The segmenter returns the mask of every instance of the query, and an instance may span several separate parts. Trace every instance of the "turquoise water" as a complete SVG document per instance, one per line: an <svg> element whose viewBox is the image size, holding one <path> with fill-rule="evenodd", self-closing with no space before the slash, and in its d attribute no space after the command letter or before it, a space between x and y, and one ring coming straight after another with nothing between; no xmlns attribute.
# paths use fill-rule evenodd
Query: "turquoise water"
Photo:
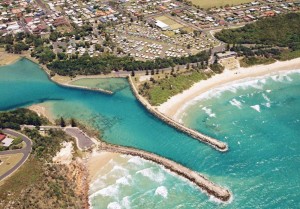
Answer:
<svg viewBox="0 0 300 209"><path fill-rule="evenodd" d="M88 87L93 88L97 88L107 90L114 92L119 91L129 86L126 80L125 79L115 78L108 78L110 79L102 78L104 79L98 78L84 78L86 79L81 79L74 81L71 83L72 85Z"/></svg>
<svg viewBox="0 0 300 209"><path fill-rule="evenodd" d="M216 183L229 188L235 196L230 204L217 204L196 188L185 181L167 172L157 165L146 161L136 164L113 162L112 171L117 173L113 167L118 166L134 179L127 185L102 181L98 186L94 185L91 201L94 208L141 208L239 208L297 208L300 204L300 143L299 139L300 135L300 73L294 73L284 76L275 76L271 78L262 78L241 84L235 84L228 89L224 89L212 93L215 97L207 97L195 102L179 117L189 126L204 132L228 143L230 150L226 153L221 153L179 132L163 123L144 110L131 93L129 86L121 89L113 95L105 95L97 92L61 87L51 82L38 66L27 60L21 60L13 65L0 68L0 110L6 110L46 101L51 103L53 112L56 116L73 117L83 120L101 131L103 139L111 143L130 146L150 151L178 162L190 168L206 175ZM93 195L96 191L103 191L97 195ZM116 192L110 194L111 189Z"/></svg>

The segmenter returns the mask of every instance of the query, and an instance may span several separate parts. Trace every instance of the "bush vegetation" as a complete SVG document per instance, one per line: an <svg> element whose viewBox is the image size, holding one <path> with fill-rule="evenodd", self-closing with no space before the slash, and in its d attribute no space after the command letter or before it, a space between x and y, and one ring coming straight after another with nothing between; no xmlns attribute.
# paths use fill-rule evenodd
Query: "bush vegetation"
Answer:
<svg viewBox="0 0 300 209"><path fill-rule="evenodd" d="M267 18L261 19L254 23L248 24L243 27L236 29L227 30L223 30L215 35L217 38L227 43L234 44L254 44L274 46L283 47L288 47L292 49L300 49L300 28L299 24L300 20L300 13L288 13L290 14L281 15L274 17Z"/></svg>
<svg viewBox="0 0 300 209"><path fill-rule="evenodd" d="M51 208L74 208L79 209L83 208L84 200L82 196L76 192L77 186L75 180L68 177L67 172L72 172L65 165L52 164L52 159L61 148L61 142L73 140L61 130L50 130L47 137L40 135L37 129L29 130L31 129L24 129L24 134L31 138L33 143L33 147L31 155L24 165L12 176L5 181L0 187L0 208L38 208L42 209Z"/></svg>
<svg viewBox="0 0 300 209"><path fill-rule="evenodd" d="M255 65L260 65L264 64L265 65L270 64L275 62L276 60L272 58L258 57L244 57L240 62L241 67L249 67Z"/></svg>
<svg viewBox="0 0 300 209"><path fill-rule="evenodd" d="M27 124L25 125L30 125L39 126L43 124L47 124L49 123L47 119L45 118L40 117L34 112L30 110L23 108L21 108L19 109L7 112L0 112L0 128L10 128L18 130L20 130L20 125Z"/></svg>
<svg viewBox="0 0 300 209"><path fill-rule="evenodd" d="M261 19L254 23L248 24L243 27L236 29L223 30L215 35L219 39L231 45L230 50L237 52L239 56L245 56L241 64L247 66L255 64L267 64L272 62L276 59L283 61L300 57L300 13L290 13L270 18Z"/></svg>

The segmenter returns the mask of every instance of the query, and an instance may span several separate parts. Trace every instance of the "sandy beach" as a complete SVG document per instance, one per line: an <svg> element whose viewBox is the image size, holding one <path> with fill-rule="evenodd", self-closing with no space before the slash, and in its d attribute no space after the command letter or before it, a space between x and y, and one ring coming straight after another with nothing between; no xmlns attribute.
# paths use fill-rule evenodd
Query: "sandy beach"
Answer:
<svg viewBox="0 0 300 209"><path fill-rule="evenodd" d="M89 155L87 161L87 166L89 174L89 181L92 182L96 180L96 179L99 175L101 171L101 168L105 165L111 160L115 158L120 157L121 154L104 151L95 151Z"/></svg>
<svg viewBox="0 0 300 209"><path fill-rule="evenodd" d="M247 68L239 68L235 70L225 70L222 74L218 74L210 78L211 79L201 81L195 84L189 89L179 94L172 97L166 102L157 107L159 111L174 119L176 113L181 111L186 103L192 100L196 97L210 90L219 86L226 85L226 83L231 83L235 81L253 77L257 77L281 71L288 71L293 70L300 69L300 58L299 58L288 61L280 62L278 61L272 64L268 65L260 65Z"/></svg>
<svg viewBox="0 0 300 209"><path fill-rule="evenodd" d="M55 120L51 113L50 108L50 106L46 104L34 104L36 105L32 105L28 107L27 108L35 112L40 116L46 117L51 123L55 123Z"/></svg>
<svg viewBox="0 0 300 209"><path fill-rule="evenodd" d="M10 54L6 52L0 52L0 66L8 65L12 64L17 61L21 58L20 55L14 54Z"/></svg>

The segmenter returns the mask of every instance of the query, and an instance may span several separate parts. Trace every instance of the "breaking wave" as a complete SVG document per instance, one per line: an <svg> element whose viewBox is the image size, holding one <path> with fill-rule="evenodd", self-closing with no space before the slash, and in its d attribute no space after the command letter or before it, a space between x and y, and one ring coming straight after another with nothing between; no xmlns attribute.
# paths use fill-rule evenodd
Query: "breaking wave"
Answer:
<svg viewBox="0 0 300 209"><path fill-rule="evenodd" d="M238 89L242 89L244 90L249 88L253 88L261 90L265 84L266 84L268 79L270 78L275 81L280 82L292 82L292 78L288 75L295 74L299 74L300 70L292 70L290 71L282 71L265 75L264 76L256 77L252 77L244 79L242 79L232 82L227 83L218 87L212 89L196 97L192 100L186 103L178 110L174 116L174 119L178 121L182 121L184 115L183 115L188 108L189 107L197 103L202 100L205 100L213 98L219 98L224 92L229 91L235 93ZM238 103L230 103L233 105L238 105ZM268 94L271 90L267 90ZM266 106L270 106L270 104L266 104Z"/></svg>
<svg viewBox="0 0 300 209"><path fill-rule="evenodd" d="M155 195L159 195L166 199L168 195L168 191L166 187L165 186L162 186L158 187L155 191Z"/></svg>

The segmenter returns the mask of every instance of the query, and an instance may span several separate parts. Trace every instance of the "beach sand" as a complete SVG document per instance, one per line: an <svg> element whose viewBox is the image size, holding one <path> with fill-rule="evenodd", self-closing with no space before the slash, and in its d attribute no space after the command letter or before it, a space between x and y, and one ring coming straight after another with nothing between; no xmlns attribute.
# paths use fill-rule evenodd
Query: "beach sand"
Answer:
<svg viewBox="0 0 300 209"><path fill-rule="evenodd" d="M97 177L101 174L101 168L102 168L112 159L120 157L121 154L103 151L96 151L92 153L91 153L87 160L87 166L89 174L89 178L90 182L91 182L95 181Z"/></svg>
<svg viewBox="0 0 300 209"><path fill-rule="evenodd" d="M51 123L55 123L55 121L53 115L51 113L50 106L51 105L47 104L41 103L43 104L38 104L32 105L26 108L35 112L40 116L46 117Z"/></svg>
<svg viewBox="0 0 300 209"><path fill-rule="evenodd" d="M300 69L300 58L299 58L288 61L280 62L279 61L269 65L260 65L247 68L239 68L235 70L226 70L221 74L215 75L207 80L201 81L195 84L189 89L179 94L172 97L166 102L157 107L159 111L174 119L176 119L175 117L176 113L181 111L185 104L193 99L198 96L210 90L219 86L239 80L247 78L256 77L265 75L281 71L286 71Z"/></svg>
<svg viewBox="0 0 300 209"><path fill-rule="evenodd" d="M10 54L6 52L0 51L0 66L12 64L21 58L20 55L14 54Z"/></svg>

